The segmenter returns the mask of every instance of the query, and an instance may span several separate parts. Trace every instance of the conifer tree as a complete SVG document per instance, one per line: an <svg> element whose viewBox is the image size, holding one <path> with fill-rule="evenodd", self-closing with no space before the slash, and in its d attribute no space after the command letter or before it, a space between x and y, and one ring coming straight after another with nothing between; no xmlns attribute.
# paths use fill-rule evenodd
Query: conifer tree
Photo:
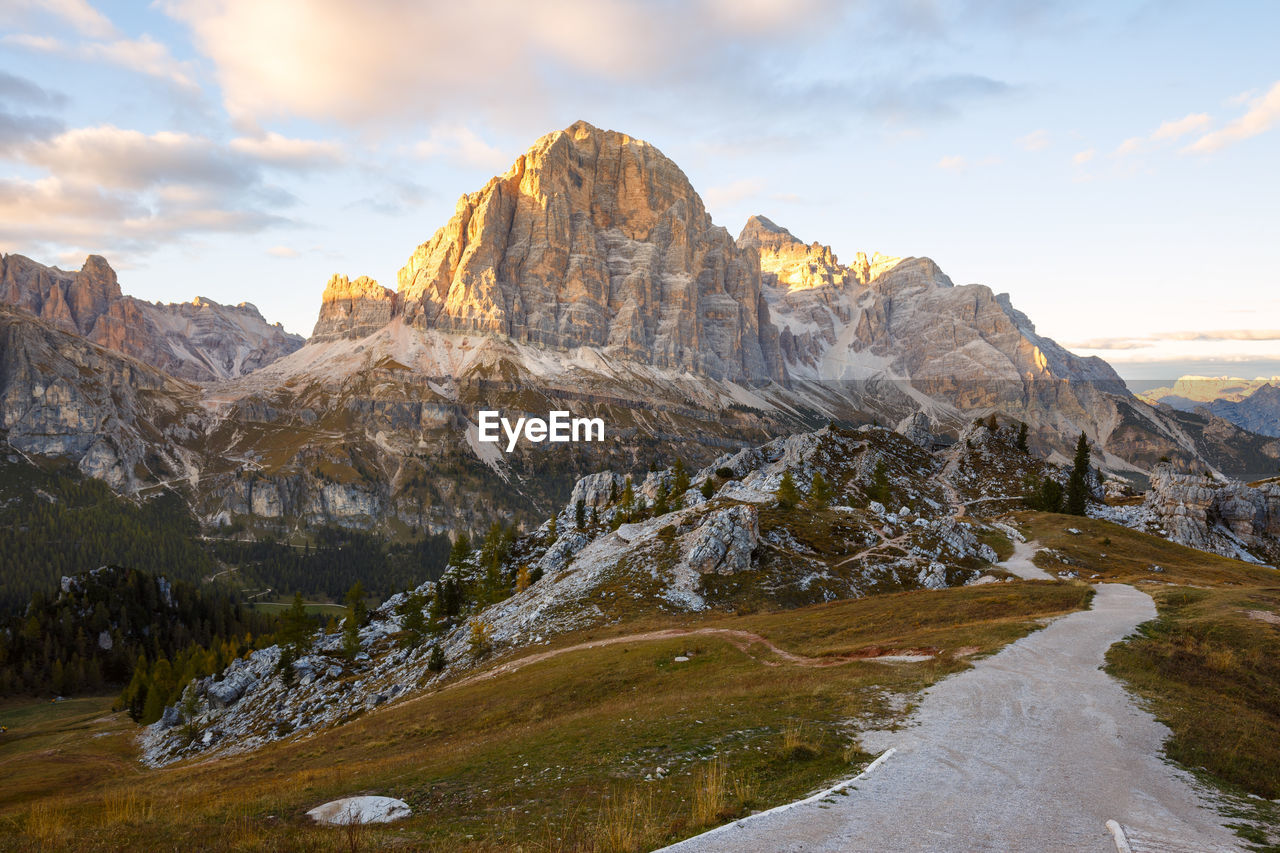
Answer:
<svg viewBox="0 0 1280 853"><path fill-rule="evenodd" d="M655 495L654 512L655 515L665 515L669 510L669 494L667 484L663 480L659 485Z"/></svg>
<svg viewBox="0 0 1280 853"><path fill-rule="evenodd" d="M681 458L677 458L673 467L673 481L671 493L676 499L676 509L682 508L684 495L690 487L690 478L684 462Z"/></svg>
<svg viewBox="0 0 1280 853"><path fill-rule="evenodd" d="M583 530L586 526L586 508L584 499L578 499L575 505L575 524L578 530Z"/></svg>
<svg viewBox="0 0 1280 853"><path fill-rule="evenodd" d="M700 491L701 495L706 499L711 499L715 493L715 487L712 479L709 475L703 482Z"/></svg>
<svg viewBox="0 0 1280 853"><path fill-rule="evenodd" d="M796 505L799 499L799 495L798 490L792 478L790 470L785 470L776 493L779 507L785 510L790 510Z"/></svg>
<svg viewBox="0 0 1280 853"><path fill-rule="evenodd" d="M1082 432L1077 442L1071 475L1068 481L1066 497L1066 513L1081 516L1086 514L1089 492L1090 452L1089 444L1086 434Z"/></svg>
<svg viewBox="0 0 1280 853"><path fill-rule="evenodd" d="M1016 443L1016 448L1023 453L1029 453L1028 438L1028 425L1024 422L1020 422Z"/></svg>
<svg viewBox="0 0 1280 853"><path fill-rule="evenodd" d="M345 654L349 657L353 657L360 652L359 631L367 616L367 605L365 601L365 592L362 584L358 579L348 591L344 599L347 609L347 614L344 624L343 649Z"/></svg>
<svg viewBox="0 0 1280 853"><path fill-rule="evenodd" d="M812 475L808 499L809 507L816 510L826 508L830 503L832 496L832 489L820 472L815 470Z"/></svg>
<svg viewBox="0 0 1280 853"><path fill-rule="evenodd" d="M868 496L872 500L886 505L891 498L891 487L885 463L881 460L877 462L873 472L872 481L868 489Z"/></svg>

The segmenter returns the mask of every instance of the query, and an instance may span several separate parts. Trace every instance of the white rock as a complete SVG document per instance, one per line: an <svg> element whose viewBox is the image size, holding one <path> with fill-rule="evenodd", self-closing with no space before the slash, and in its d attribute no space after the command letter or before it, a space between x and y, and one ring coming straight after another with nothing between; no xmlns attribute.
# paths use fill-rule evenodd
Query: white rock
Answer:
<svg viewBox="0 0 1280 853"><path fill-rule="evenodd" d="M412 812L408 804L401 800L382 796L358 796L331 801L308 811L307 815L318 823L333 825L344 825L392 822L409 816Z"/></svg>

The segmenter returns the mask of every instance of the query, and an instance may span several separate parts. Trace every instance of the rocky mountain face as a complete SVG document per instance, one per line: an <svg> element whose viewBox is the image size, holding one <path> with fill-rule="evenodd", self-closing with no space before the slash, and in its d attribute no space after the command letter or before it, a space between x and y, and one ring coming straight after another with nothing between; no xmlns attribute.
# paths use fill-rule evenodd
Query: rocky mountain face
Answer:
<svg viewBox="0 0 1280 853"><path fill-rule="evenodd" d="M0 256L0 301L103 346L152 365L176 377L196 381L208 381L244 375L301 347L304 339L267 322L251 303L227 307L200 297L189 303L158 304L123 295L115 272L102 256L90 255L78 273L41 265L23 256L12 254Z"/></svg>
<svg viewBox="0 0 1280 853"><path fill-rule="evenodd" d="M1027 421L1039 446L1045 451L1062 450L1063 439L1082 430L1112 453L1109 464L1119 467L1134 460L1109 443L1123 407L1145 415L1118 375L1100 358L1079 358L1037 332L1029 319L1013 307L1008 294L997 295L983 285L956 286L929 258L898 258L858 253L852 265L841 264L829 245L807 244L763 216L751 217L737 243L759 251L764 295L779 335L788 374L795 379L858 388L870 385L881 399L897 397L908 410L921 407L944 420L939 404L958 412L998 410ZM1150 423L1149 430L1163 432L1166 443L1175 444L1165 425Z"/></svg>
<svg viewBox="0 0 1280 853"><path fill-rule="evenodd" d="M517 342L564 350L588 345L605 355L664 368L684 369L719 379L783 379L776 340L760 290L759 266L753 253L738 247L726 230L715 225L682 170L649 143L580 123L543 137L504 174L459 200L454 218L414 252L399 274L393 312L414 328L499 335ZM370 302L370 317L383 311L387 292L361 287L354 299ZM346 336L361 336L364 327L353 321ZM336 334L337 327L326 321L324 335ZM363 317L363 308L352 308L350 317Z"/></svg>
<svg viewBox="0 0 1280 853"><path fill-rule="evenodd" d="M25 454L73 459L85 474L103 480L119 491L133 491L145 484L174 480L195 483L204 459L192 448L204 425L196 388L140 361L128 358L21 312L0 306L0 429L9 446Z"/></svg>
<svg viewBox="0 0 1280 853"><path fill-rule="evenodd" d="M332 277L325 289L313 336L302 348L243 319L247 310L208 305L155 306L122 296L109 265L94 257L75 275L8 255L1 278L7 299L48 321L174 374L225 377L194 392L179 382L118 403L100 387L94 416L69 427L64 442L23 439L109 474L122 489L181 477L203 522L288 532L326 523L405 534L484 527L496 517L532 523L563 501L579 477L604 469L642 471L652 463L704 465L721 454L826 424L896 423L915 414L928 415L934 433L954 437L992 410L1029 423L1037 452L1063 462L1082 430L1101 448L1100 465L1140 479L1164 455L1188 470L1208 465L1228 474L1257 476L1273 473L1280 445L1209 416L1153 408L1131 396L1105 362L1077 358L1043 336L1009 301L980 285L957 286L930 260L859 254L846 266L830 247L804 242L764 217L753 217L736 241L712 221L684 174L652 145L580 122L540 140L504 174L461 200L450 222L412 253L393 291L367 278ZM566 446L522 442L512 454L477 439L479 409L545 417L552 408L605 419L607 441ZM156 465L138 466L149 430L137 407L146 404L182 413L182 429L156 437ZM132 425L142 444L116 453L129 464L100 466L89 449L110 438L110 418ZM57 370L45 375L43 357L32 360L17 397L42 398ZM21 353L37 335L13 343Z"/></svg>
<svg viewBox="0 0 1280 853"><path fill-rule="evenodd" d="M1209 414L1226 420L1244 429L1266 436L1280 437L1280 384L1265 383L1239 401L1223 400L1215 400L1204 407Z"/></svg>

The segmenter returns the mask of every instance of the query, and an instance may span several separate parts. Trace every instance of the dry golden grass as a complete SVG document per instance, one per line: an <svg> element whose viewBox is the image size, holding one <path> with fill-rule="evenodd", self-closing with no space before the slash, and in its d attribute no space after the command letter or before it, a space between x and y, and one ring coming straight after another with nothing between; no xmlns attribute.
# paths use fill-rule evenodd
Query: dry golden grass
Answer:
<svg viewBox="0 0 1280 853"><path fill-rule="evenodd" d="M692 818L694 826L708 826L718 823L726 818L727 796L729 787L726 770L718 755L696 770L694 783L692 809Z"/></svg>
<svg viewBox="0 0 1280 853"><path fill-rule="evenodd" d="M910 693L968 664L949 653L963 645L989 651L1034 628L1036 618L1085 606L1088 591L1069 584L1024 583L874 597L781 613L709 620L715 626L754 631L792 652L844 655L875 643L896 647L936 646L942 653L928 664L888 665L857 662L808 668L751 656L717 635L630 642L566 653L497 678L451 687L380 709L339 728L269 745L253 753L147 771L132 761L129 722L117 715L101 723L102 705L40 724L40 713L63 713L55 706L33 709L25 719L26 741L0 744L0 820L17 821L0 849L22 849L60 828L62 848L75 851L168 849L253 850L350 850L341 828L313 827L303 813L319 803L360 792L401 797L414 808L414 816L393 825L366 827L361 849L408 844L410 849L576 851L650 849L751 809L787 801L846 774L869 757L849 745L846 720L870 715L892 724L884 693ZM778 760L778 745L805 743L804 760ZM54 769L40 754L57 740L60 762L77 770ZM677 664L673 658L687 651L693 660ZM579 635L562 639L567 646L587 638Z"/></svg>

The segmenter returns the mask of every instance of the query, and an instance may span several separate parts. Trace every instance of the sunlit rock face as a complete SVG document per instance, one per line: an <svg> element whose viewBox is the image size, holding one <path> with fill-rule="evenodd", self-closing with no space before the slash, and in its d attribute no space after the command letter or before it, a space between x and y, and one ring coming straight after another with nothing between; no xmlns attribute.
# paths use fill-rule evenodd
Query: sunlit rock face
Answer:
<svg viewBox="0 0 1280 853"><path fill-rule="evenodd" d="M396 300L395 293L367 277L362 276L353 281L342 275L335 275L330 278L323 294L319 317L310 340L314 342L321 342L344 337L362 337L372 334L385 326L391 320Z"/></svg>
<svg viewBox="0 0 1280 853"><path fill-rule="evenodd" d="M481 191L462 196L451 221L417 249L399 274L399 305L406 322L417 327L503 335L520 342L566 349L584 345L646 364L726 378L783 379L781 359L760 288L759 267L754 250L739 248L724 228L716 227L683 172L653 145L581 122L542 138L503 175L490 181Z"/></svg>
<svg viewBox="0 0 1280 853"><path fill-rule="evenodd" d="M304 339L266 321L252 303L225 306L201 297L189 303L153 304L122 294L115 272L103 257L91 254L77 273L45 266L18 254L0 257L0 302L24 310L66 331L78 334L97 344L141 360L179 378L200 381L226 379L244 375L300 348Z"/></svg>

